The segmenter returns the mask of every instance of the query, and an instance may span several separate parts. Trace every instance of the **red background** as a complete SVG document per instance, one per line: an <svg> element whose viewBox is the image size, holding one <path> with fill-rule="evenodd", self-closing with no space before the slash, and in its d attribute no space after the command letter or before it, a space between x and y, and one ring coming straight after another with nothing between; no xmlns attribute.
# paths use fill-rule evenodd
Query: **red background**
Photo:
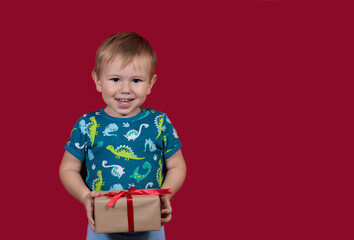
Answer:
<svg viewBox="0 0 354 240"><path fill-rule="evenodd" d="M158 55L158 81L144 106L167 112L177 130L183 144L182 148L188 168L188 175L184 186L173 199L173 220L165 226L168 239L304 239L353 239L353 126L352 74L353 64L352 10L336 2L328 3L321 1L251 1L247 4L235 4L230 1L178 1L173 3L164 1L56 1L8 1L0 7L1 33L0 37L1 63L1 150L1 208L0 229L1 239L22 239L32 237L39 239L84 239L87 221L83 207L64 190L58 176L58 168L73 124L83 113L103 107L103 102L90 77L96 49L105 38L117 32L133 30L148 39Z"/></svg>

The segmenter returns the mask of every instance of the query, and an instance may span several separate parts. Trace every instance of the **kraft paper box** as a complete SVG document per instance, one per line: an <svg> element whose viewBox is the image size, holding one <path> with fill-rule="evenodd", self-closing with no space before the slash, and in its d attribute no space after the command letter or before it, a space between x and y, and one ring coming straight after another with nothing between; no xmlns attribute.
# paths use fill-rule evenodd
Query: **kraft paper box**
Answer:
<svg viewBox="0 0 354 240"><path fill-rule="evenodd" d="M157 231L161 229L161 212L160 199L159 195L136 195L133 193L129 196L122 196L118 198L112 207L107 206L107 203L112 200L112 196L101 196L94 199L94 216L96 233L103 233L126 232L132 231L136 232L145 231ZM101 191L100 194L102 195L123 192L127 193L127 191ZM130 205L130 211L127 201L129 197L132 199L132 208ZM138 191L147 191L145 190L135 190Z"/></svg>

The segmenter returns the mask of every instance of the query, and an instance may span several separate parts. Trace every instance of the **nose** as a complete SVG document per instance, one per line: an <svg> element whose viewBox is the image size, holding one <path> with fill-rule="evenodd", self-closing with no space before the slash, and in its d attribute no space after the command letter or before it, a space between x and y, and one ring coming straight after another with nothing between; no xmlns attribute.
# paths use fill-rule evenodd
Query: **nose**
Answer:
<svg viewBox="0 0 354 240"><path fill-rule="evenodd" d="M122 81L121 85L121 89L120 90L122 94L129 94L131 92L131 88L130 83L129 81Z"/></svg>

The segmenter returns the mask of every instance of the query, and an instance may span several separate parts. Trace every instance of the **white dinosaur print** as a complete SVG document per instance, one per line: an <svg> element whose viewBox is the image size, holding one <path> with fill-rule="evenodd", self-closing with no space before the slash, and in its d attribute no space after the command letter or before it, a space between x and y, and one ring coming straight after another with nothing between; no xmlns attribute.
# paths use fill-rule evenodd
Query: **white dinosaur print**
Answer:
<svg viewBox="0 0 354 240"><path fill-rule="evenodd" d="M135 141L135 139L139 137L142 129L142 127L148 128L150 126L147 124L141 124L139 130L140 131L138 131L134 129L129 130L126 135L124 135L128 140L128 141L132 140Z"/></svg>
<svg viewBox="0 0 354 240"><path fill-rule="evenodd" d="M118 131L118 126L114 123L112 123L107 126L106 127L103 132L103 136L113 136L117 137L117 134L112 134L112 132L114 132Z"/></svg>
<svg viewBox="0 0 354 240"><path fill-rule="evenodd" d="M79 123L79 127L82 134L86 134L87 133L86 129L86 125L85 120L81 120Z"/></svg>
<svg viewBox="0 0 354 240"><path fill-rule="evenodd" d="M153 182L150 182L146 184L145 189L148 189L148 187L151 188L153 187Z"/></svg>
<svg viewBox="0 0 354 240"><path fill-rule="evenodd" d="M84 149L82 148L86 147L87 142L85 142L81 147L77 141L75 144L75 146L79 149Z"/></svg>
<svg viewBox="0 0 354 240"><path fill-rule="evenodd" d="M113 184L115 185L111 186L109 190L111 191L116 190L123 190L123 188L121 184Z"/></svg>
<svg viewBox="0 0 354 240"><path fill-rule="evenodd" d="M173 134L175 138L179 138L177 134L177 132L173 127Z"/></svg>
<svg viewBox="0 0 354 240"><path fill-rule="evenodd" d="M93 160L95 156L94 155L92 151L93 150L88 149L87 155L88 155L89 160Z"/></svg>
<svg viewBox="0 0 354 240"><path fill-rule="evenodd" d="M145 141L145 147L144 152L146 152L148 146L149 151L152 152L153 152L157 149L155 144L151 139L151 138L147 139Z"/></svg>
<svg viewBox="0 0 354 240"><path fill-rule="evenodd" d="M124 173L124 168L120 167L122 166L116 165L111 165L107 166L107 164L106 166L107 162L105 159L102 163L102 166L106 168L113 167L112 172L111 170L112 175L117 177L120 178L125 172Z"/></svg>

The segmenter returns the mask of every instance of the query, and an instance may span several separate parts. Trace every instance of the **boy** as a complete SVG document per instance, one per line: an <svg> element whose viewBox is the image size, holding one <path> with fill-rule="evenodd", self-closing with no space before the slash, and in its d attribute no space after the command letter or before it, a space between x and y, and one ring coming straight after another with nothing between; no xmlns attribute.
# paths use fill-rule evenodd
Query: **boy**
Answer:
<svg viewBox="0 0 354 240"><path fill-rule="evenodd" d="M157 61L155 53L149 43L136 33L127 32L114 35L105 40L97 50L94 69L92 75L97 91L101 93L106 107L95 112L86 114L78 120L72 130L70 140L65 146L66 150L60 166L59 174L62 182L67 191L85 206L89 225L86 239L118 239L125 236L129 239L165 239L163 226L159 231L133 233L95 234L95 224L93 216L93 198L98 195L97 191L118 190L127 190L130 186L134 186L138 189L153 188L171 188L174 195L179 190L184 181L186 173L186 165L180 149L181 145L176 132L166 114L150 109L140 109L156 81L155 67ZM170 221L172 209L170 202L172 195L165 195L161 197L162 206L161 215L163 224ZM80 174L84 162L87 170L86 185Z"/></svg>

